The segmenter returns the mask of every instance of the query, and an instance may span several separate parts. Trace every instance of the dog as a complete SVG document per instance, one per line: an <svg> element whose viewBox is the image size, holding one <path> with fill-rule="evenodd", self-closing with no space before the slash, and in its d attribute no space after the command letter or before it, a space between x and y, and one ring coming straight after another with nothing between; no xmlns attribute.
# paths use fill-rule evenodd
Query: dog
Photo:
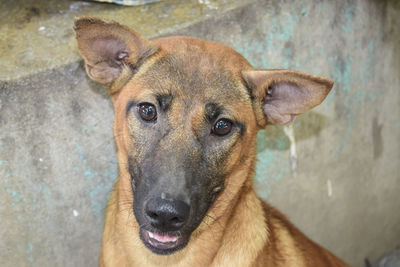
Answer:
<svg viewBox="0 0 400 267"><path fill-rule="evenodd" d="M257 70L241 55L233 49L220 44L189 37L179 36L148 40L133 30L116 22L89 17L77 18L74 25L79 53L83 57L87 74L92 79L108 87L115 111L115 117L113 130L117 151L119 175L110 196L106 212L99 266L327 266L347 266L344 262L306 237L278 211L261 200L256 194L253 187L253 177L255 173L257 132L268 124L289 124L300 114L320 104L331 90L334 81L321 77L288 70Z"/></svg>

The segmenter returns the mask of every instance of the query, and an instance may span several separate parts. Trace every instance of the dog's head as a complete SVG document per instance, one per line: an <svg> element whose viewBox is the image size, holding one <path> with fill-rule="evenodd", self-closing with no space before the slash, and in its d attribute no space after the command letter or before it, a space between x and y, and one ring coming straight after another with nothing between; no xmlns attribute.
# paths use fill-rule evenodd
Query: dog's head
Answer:
<svg viewBox="0 0 400 267"><path fill-rule="evenodd" d="M286 124L292 122L296 116L317 105L325 98L333 85L332 81L323 78L297 72L281 70L256 70L238 53L226 46L189 37L172 37L149 41L130 29L117 23L90 18L82 18L74 22L79 51L84 59L88 75L93 79L109 87L115 109L115 120L114 131L118 152L120 179L130 179L130 185L123 194L130 196L142 240L147 247L157 254L167 254L183 248L189 240L191 234L200 224L210 210L214 210L213 216L218 217L229 205L227 200L234 197L247 180L251 179L254 171L256 132L267 124ZM220 205L213 204L218 198Z"/></svg>

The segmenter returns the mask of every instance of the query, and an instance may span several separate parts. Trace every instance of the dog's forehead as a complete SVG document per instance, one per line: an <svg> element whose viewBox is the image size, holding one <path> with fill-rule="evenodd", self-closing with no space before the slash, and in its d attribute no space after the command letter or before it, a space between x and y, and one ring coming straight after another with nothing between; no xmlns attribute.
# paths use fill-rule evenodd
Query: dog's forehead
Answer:
<svg viewBox="0 0 400 267"><path fill-rule="evenodd" d="M236 101L250 100L249 93L242 81L241 72L244 69L249 68L249 63L238 53L232 49L222 45L197 39L185 37L179 37L177 38L168 38L157 41L160 48L160 55L152 65L148 67L141 77L142 83L146 84L146 88L156 95L166 95L179 96L179 99L187 99L186 104L194 103L193 99L198 103L215 103L223 105L231 105Z"/></svg>

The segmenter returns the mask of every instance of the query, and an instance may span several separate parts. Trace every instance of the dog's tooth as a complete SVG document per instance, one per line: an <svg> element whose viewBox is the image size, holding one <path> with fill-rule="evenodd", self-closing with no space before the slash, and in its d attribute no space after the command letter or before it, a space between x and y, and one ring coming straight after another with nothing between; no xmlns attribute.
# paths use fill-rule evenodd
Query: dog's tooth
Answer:
<svg viewBox="0 0 400 267"><path fill-rule="evenodd" d="M165 234L151 233L149 231L149 235L152 239L157 240L157 241L162 243L175 242L178 240L178 237L174 236L170 236Z"/></svg>
<svg viewBox="0 0 400 267"><path fill-rule="evenodd" d="M152 232L148 232L150 238L154 238L154 234Z"/></svg>

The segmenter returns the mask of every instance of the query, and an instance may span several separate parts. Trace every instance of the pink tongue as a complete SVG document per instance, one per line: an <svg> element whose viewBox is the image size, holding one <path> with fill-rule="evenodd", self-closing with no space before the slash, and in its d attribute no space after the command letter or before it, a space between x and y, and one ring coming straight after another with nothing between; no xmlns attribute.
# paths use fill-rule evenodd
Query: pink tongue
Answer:
<svg viewBox="0 0 400 267"><path fill-rule="evenodd" d="M160 242L172 242L176 241L177 238L174 236L165 235L161 234L153 233L153 235L154 239L155 239Z"/></svg>

